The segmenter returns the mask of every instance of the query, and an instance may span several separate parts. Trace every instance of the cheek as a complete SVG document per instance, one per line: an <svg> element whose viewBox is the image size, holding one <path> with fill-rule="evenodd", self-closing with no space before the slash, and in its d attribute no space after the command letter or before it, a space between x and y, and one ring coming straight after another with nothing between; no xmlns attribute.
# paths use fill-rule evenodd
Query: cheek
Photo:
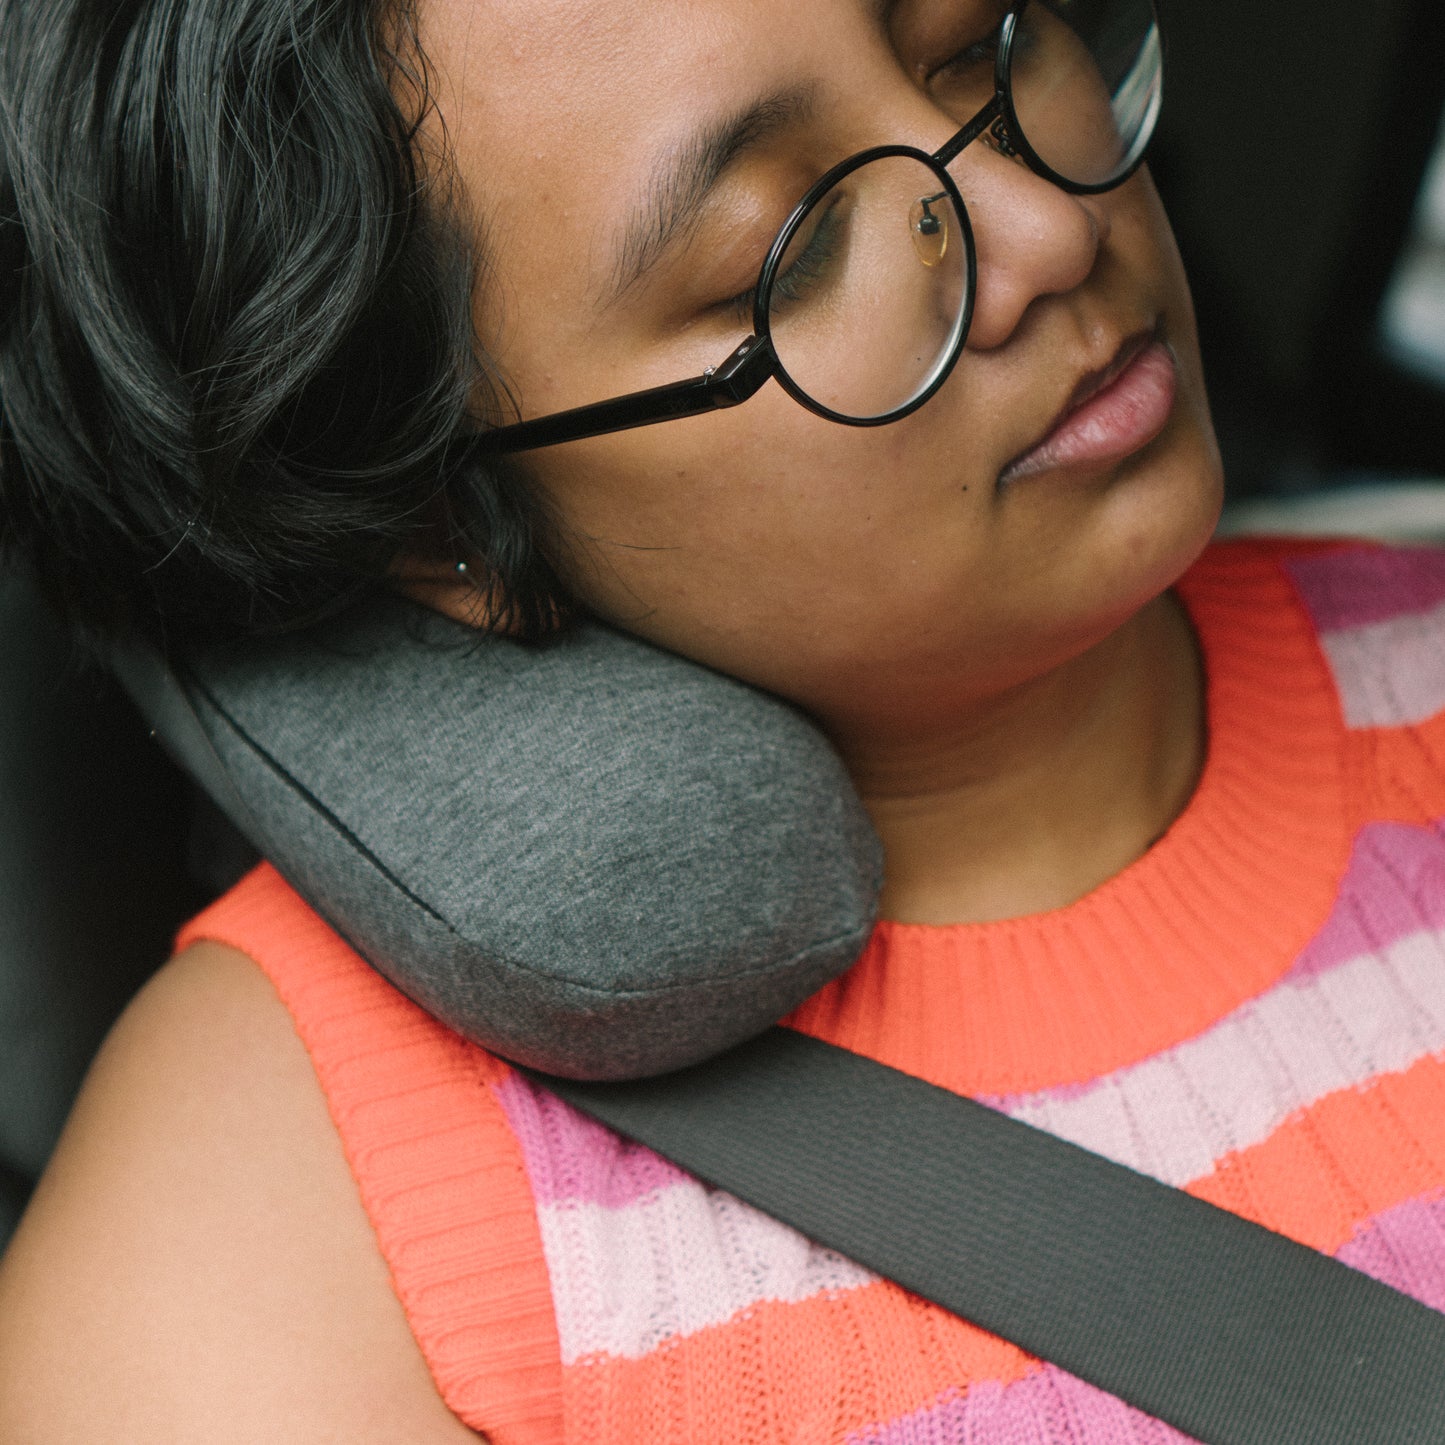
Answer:
<svg viewBox="0 0 1445 1445"><path fill-rule="evenodd" d="M537 475L562 521L568 539L567 572L592 607L614 620L646 630L695 628L720 611L722 596L753 595L761 606L818 579L815 556L843 544L841 521L869 486L833 448L817 451L799 440L796 426L780 426L761 396L736 413L679 421L575 446L548 459Z"/></svg>
<svg viewBox="0 0 1445 1445"><path fill-rule="evenodd" d="M1118 228L1126 264L1132 274L1139 276L1167 317L1170 339L1179 356L1186 383L1202 391L1202 368L1199 362L1197 328L1189 285L1171 226L1161 200L1146 169L1140 171L1127 187L1128 204Z"/></svg>
<svg viewBox="0 0 1445 1445"><path fill-rule="evenodd" d="M1020 668L1079 649L1175 580L1207 538L1218 503L1217 466L1187 288L1166 220L1146 176L1118 196L1111 262L1095 276L1099 300L1128 314L1163 309L1180 360L1181 408L1170 436L1139 466L1089 484L1052 480L1003 496L993 487L997 469L1037 423L1033 402L1020 417L1019 359L968 356L938 396L913 417L876 430L841 426L806 413L773 383L735 410L643 428L536 453L528 463L559 518L563 552L558 564L584 602L602 617L653 641L826 713L847 707L862 688L897 702L920 677L955 678L958 692L987 683L1011 684Z"/></svg>
<svg viewBox="0 0 1445 1445"><path fill-rule="evenodd" d="M916 455L918 441L907 424L865 431L814 418L774 387L727 414L669 423L559 450L537 464L535 474L558 514L565 531L563 569L588 605L617 624L730 671L754 672L745 658L762 638L773 652L793 645L818 647L823 636L857 635L910 606L911 592L897 583L911 573L925 586L941 528L951 532L949 572L966 563L970 494Z"/></svg>

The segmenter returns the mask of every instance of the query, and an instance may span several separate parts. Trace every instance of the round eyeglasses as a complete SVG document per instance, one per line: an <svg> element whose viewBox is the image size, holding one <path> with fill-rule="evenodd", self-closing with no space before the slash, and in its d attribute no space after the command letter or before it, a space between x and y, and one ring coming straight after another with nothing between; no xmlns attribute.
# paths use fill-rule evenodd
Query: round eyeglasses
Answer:
<svg viewBox="0 0 1445 1445"><path fill-rule="evenodd" d="M530 450L737 405L774 378L802 406L837 423L870 427L904 418L932 397L950 374L967 340L975 293L976 257L968 211L947 166L977 138L1072 194L1095 194L1117 187L1139 167L1156 125L1162 97L1162 47L1153 0L1017 0L987 40L971 46L934 74L930 93L950 114L969 117L946 145L931 154L903 144L868 148L834 166L809 189L781 227L762 264L752 301L752 333L722 363L693 378L469 436L467 445L485 454Z"/></svg>

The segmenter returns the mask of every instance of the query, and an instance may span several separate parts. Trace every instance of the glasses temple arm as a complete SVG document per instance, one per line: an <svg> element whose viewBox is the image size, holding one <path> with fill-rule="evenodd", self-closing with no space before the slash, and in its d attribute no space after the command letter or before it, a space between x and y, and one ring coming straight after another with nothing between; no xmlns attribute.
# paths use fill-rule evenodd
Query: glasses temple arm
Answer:
<svg viewBox="0 0 1445 1445"><path fill-rule="evenodd" d="M940 165L947 166L970 144L1003 115L1002 94L996 93L946 144L932 154L932 159Z"/></svg>
<svg viewBox="0 0 1445 1445"><path fill-rule="evenodd" d="M730 407L750 398L775 374L775 361L769 340L750 335L719 365L701 376L477 434L466 439L465 447L476 455L492 455L529 450Z"/></svg>

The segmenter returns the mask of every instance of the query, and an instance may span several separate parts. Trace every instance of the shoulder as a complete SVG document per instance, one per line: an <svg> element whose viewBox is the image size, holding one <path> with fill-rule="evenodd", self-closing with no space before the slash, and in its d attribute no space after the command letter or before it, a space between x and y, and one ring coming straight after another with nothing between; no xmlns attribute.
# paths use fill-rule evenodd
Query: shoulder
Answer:
<svg viewBox="0 0 1445 1445"><path fill-rule="evenodd" d="M98 1056L57 1152L0 1271L0 1436L7 1440L222 1441L476 1440L440 1402L392 1289L306 1053L270 983L244 954L201 942L174 959L135 999Z"/></svg>

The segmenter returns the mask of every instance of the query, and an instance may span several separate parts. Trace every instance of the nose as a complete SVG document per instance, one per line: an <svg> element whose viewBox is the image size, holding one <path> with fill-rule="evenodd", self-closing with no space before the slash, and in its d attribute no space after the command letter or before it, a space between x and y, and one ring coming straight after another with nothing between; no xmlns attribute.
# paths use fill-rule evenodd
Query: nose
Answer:
<svg viewBox="0 0 1445 1445"><path fill-rule="evenodd" d="M977 254L975 305L966 348L984 352L1004 345L1014 333L1035 301L1053 295L1064 295L1084 283L1094 270L1110 232L1108 197L1073 195L1033 172L1022 161L1007 157L985 139L966 148L950 165L970 214Z"/></svg>

